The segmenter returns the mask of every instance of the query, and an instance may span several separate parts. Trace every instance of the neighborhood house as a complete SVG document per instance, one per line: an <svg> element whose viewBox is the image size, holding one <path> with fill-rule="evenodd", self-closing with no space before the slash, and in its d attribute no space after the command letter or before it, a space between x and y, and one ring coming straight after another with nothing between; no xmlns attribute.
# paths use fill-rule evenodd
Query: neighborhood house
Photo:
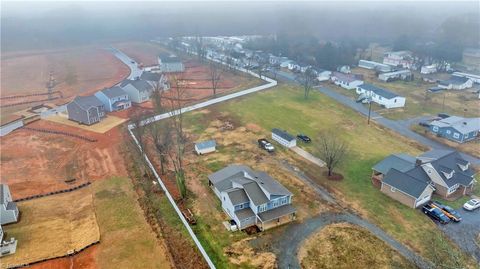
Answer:
<svg viewBox="0 0 480 269"><path fill-rule="evenodd" d="M153 89L166 90L170 89L170 86L167 80L166 76L160 73L150 72L146 72L144 71L140 77L140 80L143 80L149 83L153 88Z"/></svg>
<svg viewBox="0 0 480 269"><path fill-rule="evenodd" d="M5 240L5 234L1 225L0 226L0 257L2 257L10 254L14 254L16 251L17 244L17 240L14 239L16 238L10 238L10 240Z"/></svg>
<svg viewBox="0 0 480 269"><path fill-rule="evenodd" d="M75 121L81 124L90 125L94 124L98 122L106 116L105 111L105 106L97 97L93 96L78 96L73 99L73 101L67 104L68 118L70 120Z"/></svg>
<svg viewBox="0 0 480 269"><path fill-rule="evenodd" d="M401 70L397 71L384 73L382 73L378 75L378 79L381 81L388 82L396 80L403 80L408 81L413 80L413 75L411 71L409 70Z"/></svg>
<svg viewBox="0 0 480 269"><path fill-rule="evenodd" d="M180 59L176 56L171 54L166 53L164 54L160 54L158 57L159 68L161 72L167 73L176 72L183 72L185 69L184 65Z"/></svg>
<svg viewBox="0 0 480 269"><path fill-rule="evenodd" d="M347 74L339 72L333 72L331 76L331 80L335 83L334 84L346 89L351 90L362 84L363 84L363 78L361 75L351 74Z"/></svg>
<svg viewBox="0 0 480 269"><path fill-rule="evenodd" d="M131 102L128 97L127 93L119 86L113 86L115 87L103 89L94 94L103 104L107 111L111 112L114 111L118 111L127 109L131 107Z"/></svg>
<svg viewBox="0 0 480 269"><path fill-rule="evenodd" d="M235 223L240 230L256 225L262 231L287 223L295 219L296 209L291 205L292 201L292 193L274 179L264 172L254 171L248 167L243 165L230 165L208 176L209 184L220 200L222 208Z"/></svg>
<svg viewBox="0 0 480 269"><path fill-rule="evenodd" d="M15 202L13 202L8 185L4 184L0 184L0 225L3 225L16 222L18 221L19 213L18 207L17 206Z"/></svg>
<svg viewBox="0 0 480 269"><path fill-rule="evenodd" d="M127 93L130 100L134 103L142 103L148 101L154 89L151 84L144 80L136 79L134 80L125 80L121 82L120 87Z"/></svg>
<svg viewBox="0 0 480 269"><path fill-rule="evenodd" d="M291 148L296 146L296 138L287 132L286 131L275 128L273 129L272 130L272 139L279 143L280 144L288 148Z"/></svg>
<svg viewBox="0 0 480 269"><path fill-rule="evenodd" d="M413 59L411 52L407 51L397 51L395 52L389 52L385 53L383 60L383 63L397 67L401 67L409 69L411 68L414 62Z"/></svg>
<svg viewBox="0 0 480 269"><path fill-rule="evenodd" d="M422 66L421 68L421 72L419 73L424 74L429 74L436 73L437 71L436 65L428 65L426 66Z"/></svg>
<svg viewBox="0 0 480 269"><path fill-rule="evenodd" d="M388 109L395 108L404 107L405 105L406 98L398 95L392 92L385 89L380 88L370 84L363 84L357 87L356 92L360 95L360 99L364 99L368 98L369 100L374 102Z"/></svg>
<svg viewBox="0 0 480 269"><path fill-rule="evenodd" d="M373 167L372 182L382 192L392 198L412 208L416 208L429 201L434 193L445 199L456 199L464 195L470 194L474 187L476 181L474 177L475 173L468 162L457 151L433 150L416 157L405 154L393 154L378 163Z"/></svg>
<svg viewBox="0 0 480 269"><path fill-rule="evenodd" d="M439 82L438 87L446 89L461 90L470 88L473 86L473 82L471 78L452 75L449 80L444 80Z"/></svg>
<svg viewBox="0 0 480 269"><path fill-rule="evenodd" d="M382 72L391 72L393 69L393 67L389 65L376 62L372 61L364 60L359 60L359 62L358 66L362 68L379 71Z"/></svg>
<svg viewBox="0 0 480 269"><path fill-rule="evenodd" d="M480 131L480 118L465 118L456 116L452 116L439 120L435 120L430 123L429 130L433 133L441 137L460 143L463 143L475 139L478 135Z"/></svg>

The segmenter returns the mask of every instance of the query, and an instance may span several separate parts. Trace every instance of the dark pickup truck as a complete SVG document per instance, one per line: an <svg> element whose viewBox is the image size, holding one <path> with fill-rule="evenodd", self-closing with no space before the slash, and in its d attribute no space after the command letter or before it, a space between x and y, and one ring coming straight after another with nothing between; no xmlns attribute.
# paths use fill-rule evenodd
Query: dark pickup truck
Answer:
<svg viewBox="0 0 480 269"><path fill-rule="evenodd" d="M450 222L450 218L445 215L440 209L435 206L430 205L432 204L427 204L422 207L422 209L423 213L430 217L431 219L439 222L442 224L446 224Z"/></svg>
<svg viewBox="0 0 480 269"><path fill-rule="evenodd" d="M460 222L462 219L459 213L452 208L437 201L432 202L432 206L434 206L440 209L447 217L456 222Z"/></svg>

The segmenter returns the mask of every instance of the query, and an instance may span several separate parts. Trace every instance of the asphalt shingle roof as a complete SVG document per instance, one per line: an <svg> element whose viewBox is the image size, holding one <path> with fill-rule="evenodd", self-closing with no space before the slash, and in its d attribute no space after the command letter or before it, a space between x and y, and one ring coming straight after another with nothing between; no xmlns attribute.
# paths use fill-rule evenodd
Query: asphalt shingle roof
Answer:
<svg viewBox="0 0 480 269"><path fill-rule="evenodd" d="M439 82L440 86L441 85L447 86L452 84L453 85L461 85L465 83L469 80L469 78L452 75L448 80L444 80Z"/></svg>
<svg viewBox="0 0 480 269"><path fill-rule="evenodd" d="M122 89L122 88L118 86L113 86L115 87L107 88L106 88L100 91L104 94L109 98L113 98L121 96L124 96L128 94Z"/></svg>
<svg viewBox="0 0 480 269"><path fill-rule="evenodd" d="M157 82L161 80L162 75L159 73L148 72L145 71L141 74L140 78L141 80Z"/></svg>
<svg viewBox="0 0 480 269"><path fill-rule="evenodd" d="M276 208L271 210L266 211L258 214L258 215L262 222L266 222L272 220L294 213L296 210L291 204L287 204Z"/></svg>
<svg viewBox="0 0 480 269"><path fill-rule="evenodd" d="M451 127L463 134L467 134L474 131L479 131L480 129L480 118L465 118L456 116L452 116L447 118L439 120L432 121L430 124L434 126L438 126L440 128Z"/></svg>
<svg viewBox="0 0 480 269"><path fill-rule="evenodd" d="M103 103L96 97L92 95L88 96L76 96L72 102L74 102L80 107L84 110L87 110L92 107L98 107L103 106Z"/></svg>
<svg viewBox="0 0 480 269"><path fill-rule="evenodd" d="M365 83L359 86L358 87L368 91L371 91L377 94L378 95L383 97L387 99L391 99L400 96L398 95L385 89L377 87L371 84L365 84Z"/></svg>
<svg viewBox="0 0 480 269"><path fill-rule="evenodd" d="M144 80L137 79L135 80L124 80L120 85L122 88L130 84L131 85L139 91L141 92L145 91L149 91L153 90L153 88L148 82Z"/></svg>
<svg viewBox="0 0 480 269"><path fill-rule="evenodd" d="M406 172L410 170L415 167L415 164L416 158L412 156L405 154L399 153L401 154L393 154L389 156L380 162L375 165L372 169L379 172L383 174L386 174L390 169L394 168L402 172Z"/></svg>
<svg viewBox="0 0 480 269"><path fill-rule="evenodd" d="M249 202L249 201L248 197L243 189L239 188L234 188L232 189L227 191L227 193L233 205L237 205Z"/></svg>
<svg viewBox="0 0 480 269"><path fill-rule="evenodd" d="M393 168L388 171L383 180L384 183L389 185L403 192L416 198L420 198L419 197L429 185L429 183L417 179L400 171Z"/></svg>
<svg viewBox="0 0 480 269"><path fill-rule="evenodd" d="M295 140L295 137L287 132L283 130L281 130L277 128L273 128L271 132L281 137L287 141L291 141Z"/></svg>

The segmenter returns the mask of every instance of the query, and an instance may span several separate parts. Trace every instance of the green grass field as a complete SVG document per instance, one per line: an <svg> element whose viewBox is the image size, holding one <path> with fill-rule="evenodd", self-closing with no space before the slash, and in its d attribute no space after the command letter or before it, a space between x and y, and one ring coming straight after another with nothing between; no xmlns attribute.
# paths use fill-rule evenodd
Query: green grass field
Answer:
<svg viewBox="0 0 480 269"><path fill-rule="evenodd" d="M348 157L339 170L346 178L342 181L331 182L322 176L322 171L315 167L307 165L301 167L315 177L318 182L334 190L339 197L361 214L368 218L399 240L423 255L428 256L428 246L423 239L426 231L433 231L440 234L431 221L423 216L420 211L411 209L388 197L372 186L370 179L372 166L390 154L397 152L409 153L414 155L420 153L423 149L414 143L375 125L366 125L366 119L350 109L341 105L318 92L312 92L309 100L305 100L301 89L290 86L280 86L270 90L241 98L216 106L214 110L225 112L243 124L254 123L268 130L275 127L286 129L293 134L301 132L311 136L314 140L320 131L333 131L339 137L349 143L350 152ZM200 133L206 124L190 119L187 115L188 122L195 122L194 129ZM314 148L305 147L312 152Z"/></svg>

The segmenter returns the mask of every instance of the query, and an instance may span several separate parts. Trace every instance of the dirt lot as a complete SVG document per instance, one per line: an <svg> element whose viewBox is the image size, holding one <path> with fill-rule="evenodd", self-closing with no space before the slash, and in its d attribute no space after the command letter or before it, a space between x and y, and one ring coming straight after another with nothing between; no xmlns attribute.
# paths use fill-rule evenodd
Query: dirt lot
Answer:
<svg viewBox="0 0 480 269"><path fill-rule="evenodd" d="M145 66L158 65L158 60L157 58L160 53L165 53L169 51L157 45L152 43L142 42L127 42L125 43L120 43L113 45L122 51L137 62L137 63L142 64Z"/></svg>
<svg viewBox="0 0 480 269"><path fill-rule="evenodd" d="M70 251L77 250L96 242L100 239L100 234L93 206L92 188L89 186L72 192L45 197L23 202L17 204L21 213L20 222L3 227L8 235L8 237L15 237L18 241L17 252L13 255L2 258L2 268L14 264L22 264L65 255Z"/></svg>
<svg viewBox="0 0 480 269"><path fill-rule="evenodd" d="M90 46L64 49L51 51L31 51L1 54L1 76L0 91L2 97L12 95L42 93L46 93L46 83L49 78L49 72L53 70L57 85L54 89L63 92L63 98L57 101L65 100L65 102L75 95L92 93L102 88L111 86L120 81L128 75L129 69L110 53L100 46ZM2 114L9 113L17 108L10 108L8 109L2 109ZM44 99L39 97L31 97L21 101ZM25 106L19 106L18 109L25 108Z"/></svg>
<svg viewBox="0 0 480 269"><path fill-rule="evenodd" d="M354 225L343 223L333 224L321 230L311 237L307 239L300 249L298 255L302 268L310 269L317 268L410 268L414 267L401 256L369 232Z"/></svg>
<svg viewBox="0 0 480 269"><path fill-rule="evenodd" d="M94 124L90 126L86 125L82 125L68 119L68 114L60 114L58 115L53 115L44 119L46 120L58 123L64 125L70 126L81 129L102 134L105 133L126 121L127 119L114 116L109 114L98 123Z"/></svg>
<svg viewBox="0 0 480 269"><path fill-rule="evenodd" d="M118 127L102 134L87 131L77 128L41 120L28 125L30 127L64 131L98 139L98 142L91 143L71 137L41 133L20 129L0 139L0 144L2 149L0 169L2 182L9 184L12 194L15 199L37 194L64 189L88 181L92 181L112 176L122 176L126 175L122 157L120 153L123 138ZM76 182L68 184L64 182L68 178L76 178Z"/></svg>

